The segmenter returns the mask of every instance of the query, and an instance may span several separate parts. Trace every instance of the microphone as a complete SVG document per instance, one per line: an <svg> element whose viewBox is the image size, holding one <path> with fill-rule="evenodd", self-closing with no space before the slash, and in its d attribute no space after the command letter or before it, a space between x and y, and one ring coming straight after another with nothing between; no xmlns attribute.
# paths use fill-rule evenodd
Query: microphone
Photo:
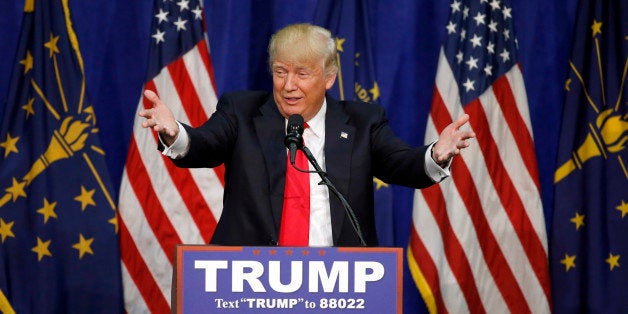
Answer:
<svg viewBox="0 0 628 314"><path fill-rule="evenodd" d="M304 129L303 130L304 121L303 117L298 114L293 114L288 118L287 131L284 141L285 146L289 149L290 155L290 162L293 166L295 164L296 154L297 150L303 148L303 140L302 136Z"/></svg>

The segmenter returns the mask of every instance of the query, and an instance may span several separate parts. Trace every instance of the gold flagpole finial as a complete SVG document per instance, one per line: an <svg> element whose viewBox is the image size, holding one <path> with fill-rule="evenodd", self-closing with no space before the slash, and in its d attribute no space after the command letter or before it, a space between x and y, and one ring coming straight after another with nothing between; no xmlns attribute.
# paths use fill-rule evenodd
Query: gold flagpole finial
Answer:
<svg viewBox="0 0 628 314"><path fill-rule="evenodd" d="M29 13L34 12L34 0L27 0L25 1L24 12Z"/></svg>

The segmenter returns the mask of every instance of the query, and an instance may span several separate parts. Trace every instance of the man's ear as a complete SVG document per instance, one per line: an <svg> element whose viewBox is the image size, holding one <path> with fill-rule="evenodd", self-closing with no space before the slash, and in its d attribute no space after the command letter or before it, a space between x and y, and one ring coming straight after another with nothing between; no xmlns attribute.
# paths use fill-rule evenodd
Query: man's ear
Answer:
<svg viewBox="0 0 628 314"><path fill-rule="evenodd" d="M330 74L325 78L326 80L326 90L330 90L333 85L335 81L337 74L335 73L331 74Z"/></svg>

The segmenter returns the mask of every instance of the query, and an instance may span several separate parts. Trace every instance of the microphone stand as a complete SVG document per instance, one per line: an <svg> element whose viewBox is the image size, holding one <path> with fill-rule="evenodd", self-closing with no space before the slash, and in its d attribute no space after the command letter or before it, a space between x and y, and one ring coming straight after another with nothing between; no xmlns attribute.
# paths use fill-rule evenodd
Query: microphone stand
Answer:
<svg viewBox="0 0 628 314"><path fill-rule="evenodd" d="M342 204L353 228L359 239L362 246L367 246L362 234L362 232L358 221L352 208L344 197L327 177L327 174L321 168L317 162L315 158L309 149L304 145L299 145L299 147L304 153L319 175L322 180L318 185L326 185L333 194L336 195ZM303 172L311 172L309 171L300 169L293 164L296 169Z"/></svg>

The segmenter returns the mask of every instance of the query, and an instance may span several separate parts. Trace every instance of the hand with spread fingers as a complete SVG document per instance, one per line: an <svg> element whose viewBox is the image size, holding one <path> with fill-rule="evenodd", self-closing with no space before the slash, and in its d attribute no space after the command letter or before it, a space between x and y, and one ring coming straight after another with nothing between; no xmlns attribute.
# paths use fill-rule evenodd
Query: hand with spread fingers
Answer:
<svg viewBox="0 0 628 314"><path fill-rule="evenodd" d="M453 156L459 155L462 149L468 147L470 144L467 139L475 138L476 134L472 131L463 131L459 129L469 121L469 114L464 114L456 120L443 129L436 144L432 148L432 157L436 163L442 166L446 165Z"/></svg>
<svg viewBox="0 0 628 314"><path fill-rule="evenodd" d="M156 132L158 132L166 145L171 145L177 138L179 131L179 127L170 109L162 102L157 94L150 90L145 90L144 95L153 105L153 108L139 111L139 116L146 118L146 120L142 122L142 127L146 128L150 128Z"/></svg>

